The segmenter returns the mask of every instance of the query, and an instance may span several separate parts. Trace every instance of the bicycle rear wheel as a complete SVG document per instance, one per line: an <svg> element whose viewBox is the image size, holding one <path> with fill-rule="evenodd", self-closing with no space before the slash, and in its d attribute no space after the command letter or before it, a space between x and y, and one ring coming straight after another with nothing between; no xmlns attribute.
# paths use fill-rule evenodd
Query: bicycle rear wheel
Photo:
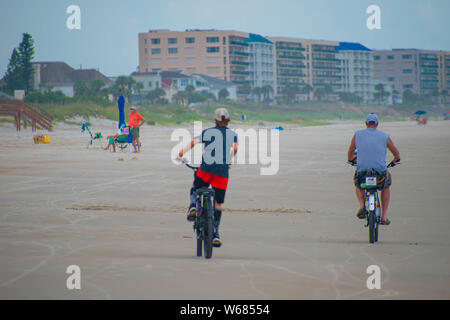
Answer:
<svg viewBox="0 0 450 320"><path fill-rule="evenodd" d="M370 243L374 243L376 241L377 235L376 220L376 216L374 211L370 211L368 214L369 233L369 241Z"/></svg>

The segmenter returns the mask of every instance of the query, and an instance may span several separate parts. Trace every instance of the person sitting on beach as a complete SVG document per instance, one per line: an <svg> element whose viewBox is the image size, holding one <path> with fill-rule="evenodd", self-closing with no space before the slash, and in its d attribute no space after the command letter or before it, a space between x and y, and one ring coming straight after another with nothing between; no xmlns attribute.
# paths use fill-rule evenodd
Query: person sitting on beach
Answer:
<svg viewBox="0 0 450 320"><path fill-rule="evenodd" d="M187 218L188 221L194 221L196 213L195 200L196 202L194 191L200 188L207 188L211 185L215 192L215 201L213 246L220 247L221 243L219 235L219 227L222 214L222 206L224 201L228 183L229 171L229 167L232 162L232 159L237 152L238 146L237 134L227 127L231 118L228 112L225 108L220 108L215 111L215 119L216 126L208 129L203 130L200 136L195 138L178 153L178 160L181 161L184 154L193 148L196 144L201 143L205 145L205 149L203 153L201 166L196 172L193 184L190 193L190 203ZM221 156L215 159L215 152L220 152ZM215 140L220 141L219 146L215 146ZM218 148L219 151L211 148Z"/></svg>
<svg viewBox="0 0 450 320"><path fill-rule="evenodd" d="M116 134L107 137L108 141L108 145L103 149L105 150L109 150L111 147L112 145L113 151L114 152L116 152L116 148L115 141L119 136L123 136L124 137L128 136L124 131L125 128L127 127L125 123L122 123Z"/></svg>

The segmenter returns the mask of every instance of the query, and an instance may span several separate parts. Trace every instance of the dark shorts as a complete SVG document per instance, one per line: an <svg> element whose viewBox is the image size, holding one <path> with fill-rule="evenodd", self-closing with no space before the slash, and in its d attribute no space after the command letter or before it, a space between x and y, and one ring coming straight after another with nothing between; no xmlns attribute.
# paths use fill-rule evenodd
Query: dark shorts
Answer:
<svg viewBox="0 0 450 320"><path fill-rule="evenodd" d="M222 177L212 174L199 170L198 169L194 179L194 189L203 188L207 188L211 185L215 192L215 198L218 204L223 204L224 202L228 178Z"/></svg>
<svg viewBox="0 0 450 320"><path fill-rule="evenodd" d="M384 190L390 187L392 183L392 178L390 172L386 170L386 171L379 173L377 173L377 189L380 190ZM364 171L358 172L355 171L354 177L354 181L355 187L357 187L361 189L360 184L365 181L366 173L368 172Z"/></svg>
<svg viewBox="0 0 450 320"><path fill-rule="evenodd" d="M131 128L131 133L130 133L134 140L135 139L140 137L139 130L141 128L137 127L133 127L135 128Z"/></svg>

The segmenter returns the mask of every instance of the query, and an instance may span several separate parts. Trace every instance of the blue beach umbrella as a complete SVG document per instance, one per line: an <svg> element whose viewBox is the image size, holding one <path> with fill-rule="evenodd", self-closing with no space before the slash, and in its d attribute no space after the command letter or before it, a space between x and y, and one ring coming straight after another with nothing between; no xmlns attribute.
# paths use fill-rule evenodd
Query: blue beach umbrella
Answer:
<svg viewBox="0 0 450 320"><path fill-rule="evenodd" d="M119 118L119 120L118 127L120 128L122 124L125 124L125 114L124 110L125 100L123 96L120 96L118 99Z"/></svg>
<svg viewBox="0 0 450 320"><path fill-rule="evenodd" d="M419 110L414 113L414 114L418 115L422 115L427 113L428 112L421 110Z"/></svg>

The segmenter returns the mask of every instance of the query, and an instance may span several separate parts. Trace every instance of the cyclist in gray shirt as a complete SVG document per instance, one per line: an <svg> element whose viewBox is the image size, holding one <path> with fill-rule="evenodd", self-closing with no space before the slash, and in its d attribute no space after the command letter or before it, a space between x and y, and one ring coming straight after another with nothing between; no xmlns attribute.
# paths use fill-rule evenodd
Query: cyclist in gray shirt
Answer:
<svg viewBox="0 0 450 320"><path fill-rule="evenodd" d="M366 116L366 129L358 130L353 137L348 152L348 162L356 162L357 168L355 172L354 179L356 190L356 195L360 205L360 208L357 213L357 217L361 219L365 218L367 213L364 202L364 190L360 188L360 177L364 175L367 170L374 169L378 172L381 178L378 187L381 191L382 217L381 225L389 225L390 221L387 217L388 208L390 199L390 194L391 176L386 167L386 149L390 150L394 157L394 163L400 162L400 155L398 150L389 136L389 135L377 129L378 125L378 118L376 114L371 113ZM354 154L357 149L357 158Z"/></svg>

